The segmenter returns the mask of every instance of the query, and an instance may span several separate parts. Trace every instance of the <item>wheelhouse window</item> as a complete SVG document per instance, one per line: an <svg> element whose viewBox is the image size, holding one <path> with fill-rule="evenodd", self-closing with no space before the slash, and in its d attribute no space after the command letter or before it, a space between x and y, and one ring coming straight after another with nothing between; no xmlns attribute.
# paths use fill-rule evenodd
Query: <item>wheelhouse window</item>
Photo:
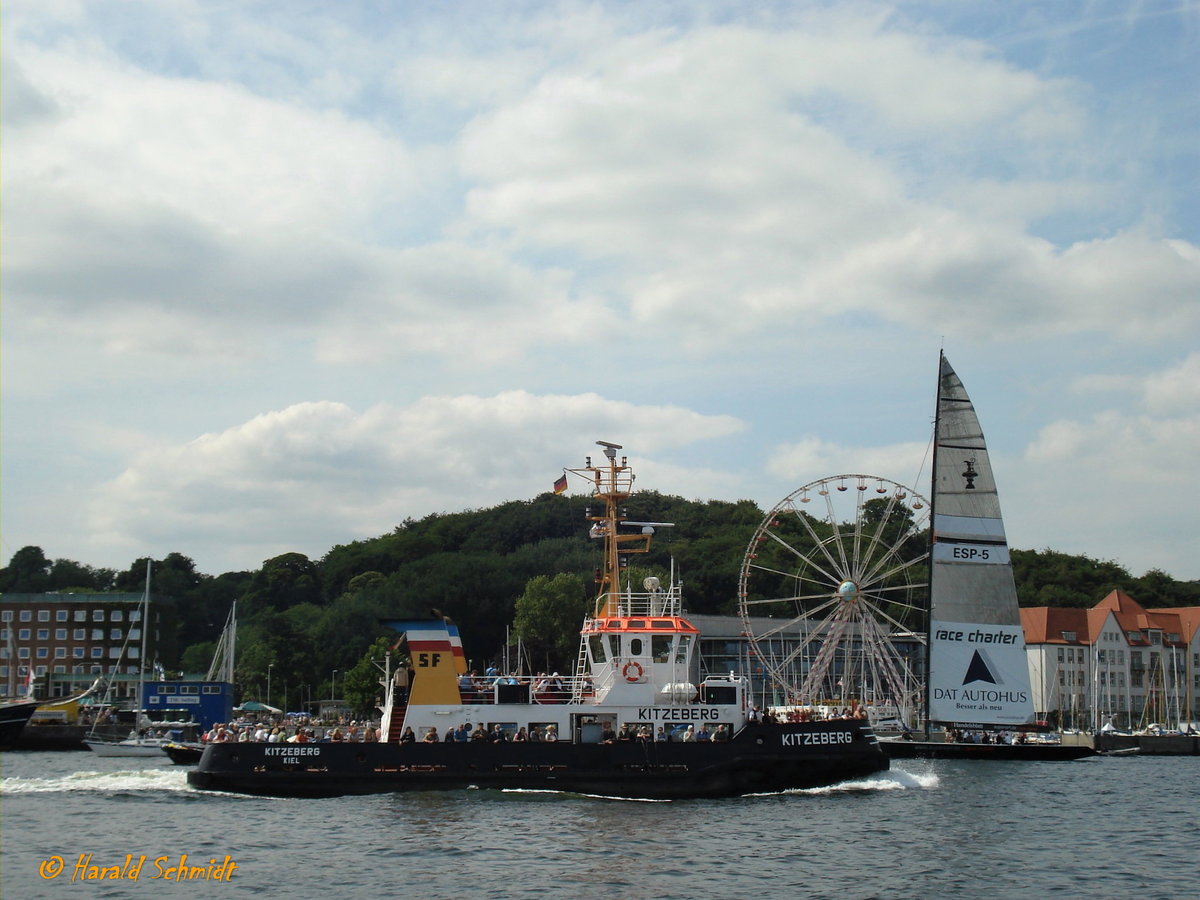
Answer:
<svg viewBox="0 0 1200 900"><path fill-rule="evenodd" d="M592 635L589 639L589 644L593 661L599 663L604 663L607 659L602 635Z"/></svg>
<svg viewBox="0 0 1200 900"><path fill-rule="evenodd" d="M670 660L673 641L673 635L653 635L651 639L652 655L654 662L659 663L668 663Z"/></svg>

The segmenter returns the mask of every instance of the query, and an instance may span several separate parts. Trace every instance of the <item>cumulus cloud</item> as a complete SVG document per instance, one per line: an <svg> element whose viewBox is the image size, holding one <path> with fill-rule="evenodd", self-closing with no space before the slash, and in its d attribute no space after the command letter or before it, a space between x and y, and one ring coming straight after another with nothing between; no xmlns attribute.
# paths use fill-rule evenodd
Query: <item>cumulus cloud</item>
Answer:
<svg viewBox="0 0 1200 900"><path fill-rule="evenodd" d="M621 327L671 328L681 342L707 351L724 335L754 336L851 313L962 336L983 327L1007 336L1117 331L1146 339L1196 325L1200 251L1137 229L1057 246L1031 233L1033 220L1104 203L1104 191L1045 162L1049 148L1087 144L1092 126L1077 85L1017 68L975 41L896 27L877 11L853 7L765 28L733 23L684 29L638 27L607 9L546 13L496 26L523 40L505 51L454 37L444 58L415 53L390 62L392 90L406 112L449 99L465 125L428 142L423 129L356 114L373 70L346 50L334 50L348 84L334 87L304 26L335 27L321 19L240 21L231 39L271 60L294 58L306 103L264 74L202 61L215 25L193 9L181 9L178 48L199 71L191 77L157 70L102 43L39 43L25 27L14 47L6 139L5 214L23 224L5 243L9 296L18 309L35 305L47 328L91 330L112 353L161 344L196 354L243 355L298 334L321 362L422 352L452 360L465 349L481 364ZM377 66L384 60L365 36L339 25L354 53ZM1131 332L1127 310L1135 304L1147 309ZM504 343L474 338L506 329ZM1064 174L1067 182L1047 191L1048 176Z"/></svg>
<svg viewBox="0 0 1200 900"><path fill-rule="evenodd" d="M491 486L477 450L497 435L518 448L530 442L494 410L575 447L580 432L610 439L633 417L649 484L690 497L761 497L762 447L774 447L766 473L794 485L856 468L912 484L925 449L904 442L925 423L907 414L847 422L911 389L913 361L941 337L975 355L1003 404L1027 404L1004 433L1006 451L1027 445L1030 472L1068 475L1080 455L1090 478L1143 486L1131 509L1159 503L1150 471L1180 464L1174 445L1193 451L1200 256L1192 211L1195 129L1176 85L1196 81L1185 11L1137 12L1119 20L1045 11L1011 16L917 4L563 3L420 10L356 2L302 7L20 0L5 7L4 312L6 433L29 437L5 443L5 534L56 534L53 497L111 479L115 457L129 462L88 507L93 536L113 532L138 556L148 535L178 535L169 550L229 526L262 557L313 535L306 549L389 527L409 509L449 509L537 492L533 478ZM754 458L704 459L663 447L667 431L701 440L730 409L748 425L737 446ZM448 459L474 475L480 491L405 479L414 468L449 476ZM823 441L802 418L842 436L880 429L860 447ZM565 396L574 431L557 431L544 410ZM1106 71L1104 42L1119 42L1129 71ZM584 403L590 389L634 401L617 416L611 400ZM338 485L310 503L297 484ZM558 453L527 462L526 471L563 465ZM1052 523L1033 492L1018 505ZM1037 393L1052 375L1072 392ZM1160 359L1185 359L1148 379ZM369 491L356 471L379 472ZM653 408L665 429L638 418Z"/></svg>
<svg viewBox="0 0 1200 900"><path fill-rule="evenodd" d="M377 405L360 413L338 402L307 402L258 416L248 422L180 444L153 447L136 454L122 474L96 491L89 509L90 529L108 547L164 546L193 548L188 551L231 567L256 567L263 558L292 549L319 556L335 544L384 534L406 518L531 497L549 489L564 465L578 465L594 448L591 437L581 442L580 434L627 443L655 469L655 455L736 432L743 424L731 416L711 416L676 407L634 405L593 394L536 396L521 390L487 396L427 397L407 407ZM667 463L657 462L657 472L675 476L675 483L658 487L673 494L681 482L693 485L709 481L707 472Z"/></svg>
<svg viewBox="0 0 1200 900"><path fill-rule="evenodd" d="M1087 115L1069 87L998 62L975 46L888 32L869 21L843 21L816 34L725 27L642 35L592 53L577 66L548 74L524 97L476 119L464 133L463 166L479 183L469 193L468 210L481 225L504 229L526 245L569 246L591 259L624 261L620 286L637 321L674 324L709 346L731 329L743 335L854 311L958 336L985 327L1010 337L1118 330L1130 335L1129 307L1150 304L1133 334L1147 339L1196 323L1196 305L1179 302L1200 288L1196 247L1132 232L1058 247L1030 232L1034 220L1103 203L1103 191L1076 180L1047 191L1043 175L1047 145L1072 146L1087 136ZM1027 171L999 181L981 166L981 141ZM924 183L957 180L954 191L929 192ZM928 171L924 159L938 159L942 169Z"/></svg>
<svg viewBox="0 0 1200 900"><path fill-rule="evenodd" d="M1018 509L1032 544L1096 555L1093 548L1114 545L1114 535L1120 535L1114 558L1143 560L1145 565L1176 571L1187 563L1173 554L1177 534L1195 535L1200 520L1194 503L1177 503L1200 454L1200 397L1196 384L1200 369L1200 357L1193 353L1178 365L1141 377L1145 405L1139 413L1109 407L1086 418L1063 419L1044 426L1024 454Z"/></svg>
<svg viewBox="0 0 1200 900"><path fill-rule="evenodd" d="M904 443L887 446L851 446L834 443L814 437L776 447L770 453L767 463L768 471L779 478L799 486L818 479L843 474L871 475L889 479L905 485L922 494L928 493L929 462L927 444Z"/></svg>

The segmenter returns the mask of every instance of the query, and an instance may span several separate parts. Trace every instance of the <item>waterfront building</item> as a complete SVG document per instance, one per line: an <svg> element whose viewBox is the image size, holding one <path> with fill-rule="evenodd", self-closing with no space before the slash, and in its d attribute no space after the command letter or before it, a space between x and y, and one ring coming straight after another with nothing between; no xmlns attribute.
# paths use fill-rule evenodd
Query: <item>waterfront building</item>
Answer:
<svg viewBox="0 0 1200 900"><path fill-rule="evenodd" d="M1109 725L1122 729L1146 727L1156 723L1174 729L1197 720L1196 698L1200 693L1200 608L1146 609L1122 591L1114 590L1090 609L1035 607L1021 609L1037 716L1060 728L1099 729Z"/></svg>
<svg viewBox="0 0 1200 900"><path fill-rule="evenodd" d="M6 695L16 693L32 672L32 683L39 700L71 696L89 687L100 674L111 682L115 700L131 700L136 693L142 643L142 593L45 593L41 594L0 594L0 686ZM149 656L152 660L159 617L153 609Z"/></svg>

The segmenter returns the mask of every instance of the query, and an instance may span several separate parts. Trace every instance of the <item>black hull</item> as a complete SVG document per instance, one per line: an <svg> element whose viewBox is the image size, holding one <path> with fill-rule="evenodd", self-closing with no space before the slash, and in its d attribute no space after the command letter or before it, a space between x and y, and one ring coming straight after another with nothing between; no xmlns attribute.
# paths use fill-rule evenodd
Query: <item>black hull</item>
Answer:
<svg viewBox="0 0 1200 900"><path fill-rule="evenodd" d="M40 703L32 702L9 702L0 704L0 749L11 749L17 746L21 733Z"/></svg>
<svg viewBox="0 0 1200 900"><path fill-rule="evenodd" d="M1067 761L1095 755L1095 751L1090 747L1073 745L1028 743L1024 744L983 744L894 740L880 741L881 746L890 759L965 759L1019 761Z"/></svg>
<svg viewBox="0 0 1200 900"><path fill-rule="evenodd" d="M216 744L207 746L198 768L187 774L190 785L202 789L273 796L314 797L470 788L549 790L640 799L674 799L720 797L824 786L888 769L888 762L870 728L853 721L824 723L748 726L728 742L674 743L619 742L611 744L465 742L397 745L381 743L251 744Z"/></svg>
<svg viewBox="0 0 1200 900"><path fill-rule="evenodd" d="M175 765L183 765L188 766L197 765L201 760L205 747L198 745L192 745L173 743L163 744L163 750Z"/></svg>

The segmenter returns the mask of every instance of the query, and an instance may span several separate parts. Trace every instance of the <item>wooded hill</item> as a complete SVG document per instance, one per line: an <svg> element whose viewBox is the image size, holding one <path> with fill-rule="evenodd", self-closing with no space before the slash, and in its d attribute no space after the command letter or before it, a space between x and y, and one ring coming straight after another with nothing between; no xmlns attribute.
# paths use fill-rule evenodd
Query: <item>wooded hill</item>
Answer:
<svg viewBox="0 0 1200 900"><path fill-rule="evenodd" d="M468 656L480 669L501 656L520 599L532 578L562 574L577 576L582 609L592 589L601 546L587 537L589 499L546 493L530 501L514 501L488 509L408 519L388 534L331 548L319 561L294 552L266 560L259 570L211 576L197 572L192 560L178 552L153 562L152 593L163 615L158 658L169 669L205 672L232 603L238 601L238 680L245 692L265 684L268 666L272 667L274 700L298 707L300 698L328 697L336 669L338 694L351 669L369 684L372 675L358 664L380 637L395 636L378 624L379 618L424 617L435 608L459 623ZM634 520L672 522L676 527L660 530L651 553L633 563L665 577L672 563L683 581L686 607L693 613L735 614L739 569L747 544L765 513L752 502L697 501L642 490L627 501L627 515ZM1012 552L1021 605L1089 607L1117 587L1146 607L1200 606L1200 581L1181 582L1156 569L1136 577L1120 564L1046 550ZM120 572L47 557L39 547L24 547L0 573L0 593L142 591L146 560L142 558ZM552 650L556 643L547 637L535 664L568 669L573 661Z"/></svg>

